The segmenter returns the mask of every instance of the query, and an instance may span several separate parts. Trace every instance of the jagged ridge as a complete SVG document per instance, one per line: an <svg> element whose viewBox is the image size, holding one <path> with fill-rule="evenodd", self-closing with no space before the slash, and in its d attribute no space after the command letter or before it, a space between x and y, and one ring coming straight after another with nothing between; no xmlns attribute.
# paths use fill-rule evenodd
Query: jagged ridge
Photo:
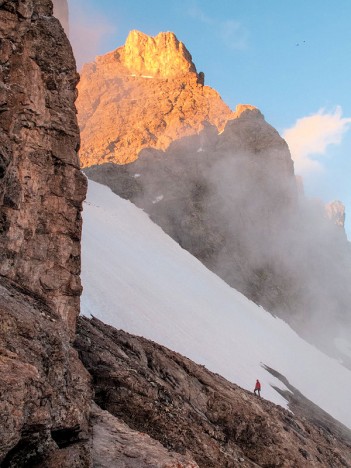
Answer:
<svg viewBox="0 0 351 468"><path fill-rule="evenodd" d="M204 128L203 121L209 122L222 130L226 121L234 115L215 90L204 85L203 73L197 73L189 52L173 33L161 33L154 38L133 30L129 35L125 45L108 54L97 58L95 62L84 66L82 70L77 103L78 115L82 138L80 157L84 166L112 161L119 164L134 161L143 148L166 149L171 142L186 135L195 134Z"/></svg>

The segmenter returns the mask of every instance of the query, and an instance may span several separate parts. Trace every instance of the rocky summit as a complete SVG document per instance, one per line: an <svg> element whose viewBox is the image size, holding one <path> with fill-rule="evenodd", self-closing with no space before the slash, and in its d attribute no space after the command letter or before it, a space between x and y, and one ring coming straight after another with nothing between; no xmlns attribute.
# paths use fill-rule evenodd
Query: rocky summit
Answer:
<svg viewBox="0 0 351 468"><path fill-rule="evenodd" d="M111 162L122 164L133 161L138 158L140 151L145 148L154 148L165 150L171 142L184 136L196 134L204 128L204 121L214 125L220 130L224 129L225 122L234 115L216 91L204 84L204 74L197 72L189 52L173 33L161 33L154 37L150 37L138 31L131 31L125 45L108 54L97 58L95 62L85 65L82 70L77 103L79 123L82 137L80 156L83 166Z"/></svg>

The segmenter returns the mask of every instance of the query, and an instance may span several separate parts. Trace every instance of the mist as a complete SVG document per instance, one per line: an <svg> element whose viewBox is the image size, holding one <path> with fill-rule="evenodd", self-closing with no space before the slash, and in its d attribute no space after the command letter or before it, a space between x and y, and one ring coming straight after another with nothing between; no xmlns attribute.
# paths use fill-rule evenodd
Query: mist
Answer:
<svg viewBox="0 0 351 468"><path fill-rule="evenodd" d="M347 329L351 324L349 281L351 277L351 251L344 229L328 218L323 204L306 198L297 183L288 147L275 130L260 118L237 119L228 123L223 133L218 135L216 128L208 125L201 134L181 139L172 143L166 152L148 149L141 152L137 161L124 166L109 164L84 169L89 178L110 186L115 193L132 201L148 213L153 221L158 224L185 249L189 251L232 286L273 314L283 318L302 336L329 354L342 360L346 365L351 366L350 356L340 344L349 339Z"/></svg>

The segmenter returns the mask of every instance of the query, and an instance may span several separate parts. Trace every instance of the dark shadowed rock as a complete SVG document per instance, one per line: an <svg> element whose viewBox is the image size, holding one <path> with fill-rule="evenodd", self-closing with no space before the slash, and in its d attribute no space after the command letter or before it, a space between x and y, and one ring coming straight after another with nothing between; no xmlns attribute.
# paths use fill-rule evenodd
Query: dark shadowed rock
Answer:
<svg viewBox="0 0 351 468"><path fill-rule="evenodd" d="M97 405L93 405L92 417L93 431L92 435L93 443L93 466L96 468L110 468L116 466L134 468L198 468L198 465L193 461L189 455L184 455L167 450L161 443L150 437L145 433L133 430L120 419L116 418L110 413L101 409Z"/></svg>
<svg viewBox="0 0 351 468"><path fill-rule="evenodd" d="M51 467L90 467L90 453L86 441L88 437L88 416L91 395L90 386L90 378L70 344L70 338L65 331L61 317L41 301L6 281L0 279L0 454L0 465L4 467L44 466ZM49 462L51 456L56 462ZM65 458L71 461L65 463Z"/></svg>
<svg viewBox="0 0 351 468"><path fill-rule="evenodd" d="M120 196L130 200L150 214L151 219L162 227L166 233L231 285L270 310L277 308L282 304L277 304L279 274L274 271L276 265L271 257L275 238L285 219L294 213L297 207L297 192L291 157L286 143L270 125L266 123L259 110L250 106L237 106L236 118L227 122L223 132L219 135L215 127L207 124L201 134L174 141L166 152L144 149L137 160L127 165L108 164L84 168L86 175L93 180L107 185Z"/></svg>

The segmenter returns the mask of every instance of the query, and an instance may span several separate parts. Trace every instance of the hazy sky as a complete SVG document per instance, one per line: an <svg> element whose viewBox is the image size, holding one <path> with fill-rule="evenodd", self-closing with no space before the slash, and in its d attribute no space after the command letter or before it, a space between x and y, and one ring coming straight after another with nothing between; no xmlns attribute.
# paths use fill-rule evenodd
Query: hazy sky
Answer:
<svg viewBox="0 0 351 468"><path fill-rule="evenodd" d="M351 30L351 0L222 0L218 2L211 0L127 0L69 0L72 42L76 52L79 65L99 55L123 45L130 30L137 29L154 36L161 31L173 31L188 49L198 70L205 72L205 83L218 91L226 103L234 110L237 103L248 103L257 106L267 119L288 141L295 163L295 172L303 176L307 195L328 201L339 199L346 205L347 213L346 224L349 239L351 239Z"/></svg>

